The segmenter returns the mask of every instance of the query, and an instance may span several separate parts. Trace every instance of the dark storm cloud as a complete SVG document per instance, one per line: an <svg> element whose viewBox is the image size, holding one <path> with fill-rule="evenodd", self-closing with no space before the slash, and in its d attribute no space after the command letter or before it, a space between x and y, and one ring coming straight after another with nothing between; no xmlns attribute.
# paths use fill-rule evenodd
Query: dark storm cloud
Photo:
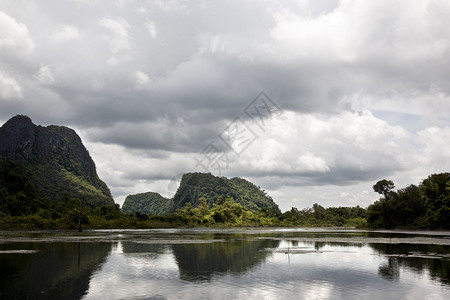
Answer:
<svg viewBox="0 0 450 300"><path fill-rule="evenodd" d="M92 6L82 2L72 4L73 11L85 17L76 20L70 10L61 7L60 11L49 5L38 5L35 18L11 9L24 26L28 28L30 44L36 44L33 60L26 64L20 78L22 85L31 85L26 96L41 104L50 101L47 106L58 105L47 98L58 97L62 103L59 114L50 117L57 123L68 122L75 125L100 126L117 121L140 121L154 117L154 113L177 115L184 112L203 111L202 115L194 121L207 123L213 120L231 119L263 89L280 96L283 106L287 109L311 111L318 107L329 107L316 100L328 98L319 89L314 87L313 71L301 66L295 69L271 63L265 63L265 57L258 57L261 45L260 39L266 40L274 22L271 16L264 7L252 5L241 5L239 10L232 9L234 3L227 3L227 9L209 3L204 7L187 7L183 4L175 5L144 5L144 3L126 4L120 9L113 5L107 7L107 13L95 13ZM51 84L38 88L34 77L25 75L37 73L41 64L47 65L55 79ZM138 71L148 75L150 88L137 88L134 75ZM27 109L34 114L36 119L49 120L47 113L32 105ZM24 104L18 104L5 111L5 115L22 108ZM155 38L147 29L148 24L156 24ZM232 12L237 22L230 22L226 12ZM313 89L319 94L314 98ZM138 11L143 8L147 13Z"/></svg>
<svg viewBox="0 0 450 300"><path fill-rule="evenodd" d="M408 36L402 31L409 17L394 18L395 9L373 8L373 16L355 29L350 27L352 15L357 9L366 9L359 4L352 7L346 4L339 11L335 1L324 1L308 8L289 3L284 7L233 2L224 7L207 1L202 4L145 2L121 3L106 6L101 12L94 9L99 3L90 4L80 1L71 4L72 11L63 7L59 10L52 6L43 4L37 6L36 16L20 13L11 5L11 18L30 31L21 42L34 60L22 59L23 69L16 80L23 79L18 84L34 86L35 78L20 78L27 73L36 74L41 64L47 65L55 81L26 96L41 98L34 101L41 103L55 96L62 102L60 114L52 119L80 126L106 126L117 121L143 121L167 114L175 118L182 113L201 112L201 116L192 121L207 124L212 121L232 119L259 91L265 91L274 97L284 109L302 112L337 112L351 107L346 98L355 94L372 99L401 97L414 99L433 88L439 92L447 91L449 86L442 76L448 72L447 45L439 40L430 45L425 43L420 35L416 44L403 39ZM437 38L445 38L438 20L427 26ZM438 4L432 1L422 18L431 18L435 16ZM30 111L37 112L37 119L48 119L44 112L30 105ZM136 82L136 71L148 76L148 82L142 83ZM5 111L5 115L23 107L19 104ZM381 13L386 14L384 23L376 23ZM343 36L338 39L325 40L334 34ZM341 30L351 28L346 37ZM346 12L349 20L339 19ZM229 21L229 14L233 13L234 22ZM413 5L412 13L419 14ZM420 28L411 27L421 34ZM339 25L334 29L329 23ZM77 19L75 15L85 17Z"/></svg>

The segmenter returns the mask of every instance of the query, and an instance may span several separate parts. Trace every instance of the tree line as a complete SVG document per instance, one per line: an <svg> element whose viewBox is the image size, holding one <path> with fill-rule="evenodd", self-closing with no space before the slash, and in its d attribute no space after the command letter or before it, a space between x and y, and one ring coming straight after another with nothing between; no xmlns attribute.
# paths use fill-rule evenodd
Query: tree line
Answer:
<svg viewBox="0 0 450 300"><path fill-rule="evenodd" d="M374 191L381 194L381 198L367 208L357 207L324 207L316 203L310 208L298 209L294 207L283 213L273 208L264 207L256 211L248 209L231 197L219 196L212 206L204 197L200 197L195 205L189 202L174 212L161 216L138 212L124 213L117 204L97 207L85 207L81 220L84 229L107 228L154 228L200 226L278 226L323 227L396 228L437 229L450 229L450 173L431 174L418 185L413 185L394 191L395 185L391 180L384 179L377 182L373 187ZM12 168L2 177L11 179L0 183L0 229L76 229L80 221L81 201L66 194L56 202L38 196L32 183L16 169Z"/></svg>
<svg viewBox="0 0 450 300"><path fill-rule="evenodd" d="M394 191L395 185L391 180L384 179L377 182L373 187L374 191L384 196L367 208L367 222L370 227L381 228L407 228L430 229L450 229L450 173L431 174L418 185L412 184L404 188Z"/></svg>

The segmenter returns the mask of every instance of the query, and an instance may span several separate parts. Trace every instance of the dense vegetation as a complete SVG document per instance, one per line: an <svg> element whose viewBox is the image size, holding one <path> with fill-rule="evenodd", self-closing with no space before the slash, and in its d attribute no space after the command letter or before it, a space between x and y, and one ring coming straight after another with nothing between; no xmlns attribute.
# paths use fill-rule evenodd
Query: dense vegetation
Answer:
<svg viewBox="0 0 450 300"><path fill-rule="evenodd" d="M159 216L137 212L133 213L123 213L118 206L104 206L93 209L85 208L82 219L82 225L83 229L107 228L159 228L205 226L217 226L224 227L241 226L245 227L258 226L363 226L365 222L364 216L365 210L361 208L324 208L315 203L314 208L300 211L294 208L290 211L280 214L273 210L263 209L256 213L245 208L231 198L227 198L219 204L214 204L212 208L208 208L205 198L200 198L200 205L195 208L188 202L185 207L165 216ZM0 229L77 229L79 223L81 203L79 199L67 197L55 203L42 199L36 199L32 202L36 204L31 210L11 211L6 208L0 212Z"/></svg>
<svg viewBox="0 0 450 300"><path fill-rule="evenodd" d="M379 181L373 186L374 190L384 196L373 204L368 207L367 214L368 225L372 227L381 228L407 228L450 229L450 173L431 174L417 186L413 184L405 188L394 191L394 182L384 179Z"/></svg>
<svg viewBox="0 0 450 300"><path fill-rule="evenodd" d="M208 208L212 208L217 202L221 202L228 198L233 198L235 202L240 204L247 209L255 213L264 208L268 209L272 209L279 214L281 212L278 206L268 194L263 190L247 180L240 178L230 178L213 176L209 173L188 173L183 175L178 189L173 199L174 206L172 207L171 212L184 207L189 202L193 207L197 207L201 198L205 199Z"/></svg>
<svg viewBox="0 0 450 300"><path fill-rule="evenodd" d="M151 192L146 192L148 193L143 193L132 195L127 196L122 207L122 211L125 213L132 213L139 212L145 214L164 215L168 213L172 207L173 203L171 199L166 198L157 193Z"/></svg>
<svg viewBox="0 0 450 300"><path fill-rule="evenodd" d="M255 212L245 207L230 197L224 198L220 195L210 208L205 197L198 198L196 208L188 201L183 208L178 208L175 212L164 215L147 214L137 211L133 213L121 211L118 205L109 205L93 208L85 206L81 222L84 229L105 228L148 228L202 226L302 226L343 227L399 228L448 229L450 222L449 200L450 180L448 173L430 175L419 186L411 185L395 192L393 182L384 179L374 185L374 190L384 195L367 209L359 207L333 207L325 208L315 203L312 208L298 209L294 208L281 214L273 208L264 207ZM3 166L0 178L0 229L77 229L80 218L81 200L66 194L60 199L54 200L38 195L34 186L20 167L2 159Z"/></svg>
<svg viewBox="0 0 450 300"><path fill-rule="evenodd" d="M311 227L364 227L367 225L366 218L366 210L358 206L354 207L333 207L325 208L316 203L312 208L307 208L300 210L294 207L290 210L278 216L283 225Z"/></svg>
<svg viewBox="0 0 450 300"><path fill-rule="evenodd" d="M190 226L360 226L364 225L365 210L361 208L324 208L316 203L312 208L299 211L295 208L282 214L274 207L264 207L256 211L250 210L230 197L225 198L220 194L210 207L204 197L199 198L195 208L188 201L183 208L178 208L175 212L161 216L153 214L147 214L137 211L133 213L121 211L118 205L110 205L93 208L85 206L81 221L83 228L144 228ZM0 172L0 229L78 229L80 219L81 201L67 193L60 199L55 200L39 196L23 168L7 160L0 160L1 167ZM149 194L164 203L168 200L157 194ZM141 195L146 199L150 195Z"/></svg>
<svg viewBox="0 0 450 300"><path fill-rule="evenodd" d="M48 197L40 197L34 184L30 179L29 175L24 168L6 159L0 159L0 228L5 229L72 229L77 228L79 222L81 205L80 199L72 197L69 193L65 193L60 199L52 199ZM120 210L116 205L93 208L86 206L84 209L86 213L82 220L84 225L90 223L87 215L91 215L94 220L97 215L101 220L114 217L120 214ZM87 204L89 199L89 193L85 198ZM95 199L90 203L96 203Z"/></svg>
<svg viewBox="0 0 450 300"><path fill-rule="evenodd" d="M199 199L205 199L208 209L213 208L214 204L219 204L228 198L232 198L246 209L254 213L258 212L262 209L266 209L273 210L277 213L281 213L280 209L270 196L266 194L264 190L250 182L241 178L234 178L218 177L208 173L188 173L183 175L180 184L176 193L172 199L167 199L156 193L145 193L134 195L129 195L125 200L123 207L123 212L133 212L148 213L156 215L166 215L184 207L188 202L193 207L197 207L200 203Z"/></svg>
<svg viewBox="0 0 450 300"><path fill-rule="evenodd" d="M205 197L198 198L198 205L194 208L189 201L181 208L172 213L161 216L142 213L138 211L133 213L121 211L118 205L110 205L93 208L85 206L81 221L83 228L143 228L193 226L359 226L364 225L365 210L361 208L324 208L316 203L313 208L300 211L294 208L282 214L273 207L264 207L254 212L236 201L231 197L223 198L220 194L210 208ZM39 196L34 185L23 168L7 160L0 160L0 228L5 229L77 229L80 221L81 200L66 193L59 199L51 199ZM157 194L150 194L163 201L168 200Z"/></svg>

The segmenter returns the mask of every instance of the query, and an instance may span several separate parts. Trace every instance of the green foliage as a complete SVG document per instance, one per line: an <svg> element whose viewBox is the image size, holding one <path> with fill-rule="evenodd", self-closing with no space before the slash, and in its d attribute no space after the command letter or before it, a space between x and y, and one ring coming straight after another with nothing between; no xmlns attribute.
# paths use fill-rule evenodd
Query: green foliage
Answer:
<svg viewBox="0 0 450 300"><path fill-rule="evenodd" d="M364 227L366 224L366 210L358 206L354 207L335 207L325 208L316 203L312 208L306 208L300 211L296 207L282 214L279 218L285 226L290 224L296 226L315 227Z"/></svg>
<svg viewBox="0 0 450 300"><path fill-rule="evenodd" d="M28 215L26 214L35 213L39 207L36 190L33 184L28 179L25 170L19 166L7 160L0 158L0 209L5 213L15 216Z"/></svg>
<svg viewBox="0 0 450 300"><path fill-rule="evenodd" d="M188 226L277 226L281 225L279 219L275 216L272 217L268 216L262 211L255 213L238 203L231 197L227 197L224 201L217 201L218 204L214 204L212 208L208 209L205 198L199 198L200 205L194 208L189 201L183 209L177 209L176 214L172 214L170 218L178 218L178 221Z"/></svg>
<svg viewBox="0 0 450 300"><path fill-rule="evenodd" d="M212 208L214 204L219 204L225 199L230 197L247 209L255 213L263 208L272 209L277 213L280 213L280 209L270 196L265 193L265 191L256 186L252 183L242 178L234 178L228 179L225 177L217 177L207 173L188 173L183 175L178 189L173 199L173 207L171 211L184 207L186 203L190 202L194 208L199 205L199 199L204 198L209 208Z"/></svg>
<svg viewBox="0 0 450 300"><path fill-rule="evenodd" d="M132 213L137 212L161 216L176 212L179 209L184 208L187 203L190 203L192 207L196 208L202 205L204 209L211 208L215 205L222 205L226 199L230 197L247 209L255 213L261 210L267 210L271 211L273 215L279 214L280 210L278 206L269 195L249 181L241 178L236 178L228 179L224 177L217 177L210 174L202 173L188 173L183 176L176 194L173 199L168 199L163 197L159 194L151 192L127 196L121 211L128 213Z"/></svg>
<svg viewBox="0 0 450 300"><path fill-rule="evenodd" d="M424 217L430 228L441 228L450 229L450 173L442 173L440 174L433 174L423 181L420 187L422 193L422 197L425 204L426 213Z"/></svg>
<svg viewBox="0 0 450 300"><path fill-rule="evenodd" d="M299 211L295 208L281 215L277 205L264 205L264 200L269 204L274 203L264 192L247 181L234 178L231 185L226 178L213 177L213 184L219 182L228 183L215 189L211 185L207 184L214 192L204 193L195 202L196 206L187 201L183 208L178 208L175 212L163 216L152 213L148 214L142 211L149 202L153 205L150 212L161 212L168 209L171 205L170 200L154 193L141 194L128 197L122 212L118 205L89 206L85 207L82 222L83 228L150 228L192 226L359 226L363 225L364 210L360 208L330 208L326 209L315 203L314 208ZM81 201L61 188L59 199L50 199L46 197L39 197L33 185L28 179L23 169L5 161L9 171L2 169L5 174L1 177L4 184L0 191L1 208L0 213L0 228L7 229L77 229L80 213ZM240 196L240 203L230 196L226 196L226 191ZM97 199L89 199L90 195L85 198L92 203L98 203ZM213 194L218 195L216 199L207 199ZM14 182L8 181L3 178L14 178ZM181 189L189 185L180 185ZM88 188L83 192L89 194ZM153 200L148 202L149 196ZM223 194L218 193L222 190Z"/></svg>
<svg viewBox="0 0 450 300"><path fill-rule="evenodd" d="M384 184L380 185L387 188L374 189L375 191L383 193L385 197L377 201L368 208L367 217L367 221L369 226L377 228L418 228L441 229L450 229L450 173L442 173L440 174L432 174L418 186L412 185L394 192L389 186L393 187L393 183L388 185Z"/></svg>
<svg viewBox="0 0 450 300"><path fill-rule="evenodd" d="M374 191L380 194L383 194L387 199L390 194L391 190L393 190L395 187L393 181L384 179L379 181L373 186Z"/></svg>
<svg viewBox="0 0 450 300"><path fill-rule="evenodd" d="M122 211L125 213L133 213L137 212L146 214L161 215L167 214L170 209L173 205L172 200L164 197L157 193L149 192L148 193L144 193L132 195L127 196L122 207Z"/></svg>
<svg viewBox="0 0 450 300"><path fill-rule="evenodd" d="M281 212L278 206L268 194L263 190L252 183L246 180L241 178L236 177L229 180L231 187L231 192L230 196L234 198L237 202L241 204L245 207L254 212L256 212L262 209L267 209L271 211L275 214L279 214Z"/></svg>

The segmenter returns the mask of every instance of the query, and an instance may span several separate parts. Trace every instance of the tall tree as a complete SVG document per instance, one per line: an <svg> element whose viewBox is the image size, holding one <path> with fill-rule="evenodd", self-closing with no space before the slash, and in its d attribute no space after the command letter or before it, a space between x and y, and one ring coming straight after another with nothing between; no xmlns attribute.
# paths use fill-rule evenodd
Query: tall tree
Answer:
<svg viewBox="0 0 450 300"><path fill-rule="evenodd" d="M392 195L392 191L395 187L394 182L390 180L383 179L383 180L378 181L373 187L374 191L385 196L386 200L387 199Z"/></svg>

